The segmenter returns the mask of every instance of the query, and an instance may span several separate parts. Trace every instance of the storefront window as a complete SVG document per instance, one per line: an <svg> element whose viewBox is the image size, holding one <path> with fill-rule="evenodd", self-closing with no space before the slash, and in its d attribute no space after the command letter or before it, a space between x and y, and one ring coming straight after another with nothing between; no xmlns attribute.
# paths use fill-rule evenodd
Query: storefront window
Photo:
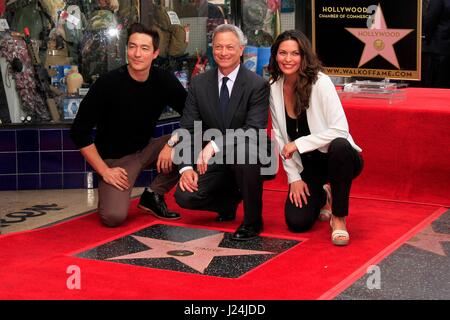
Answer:
<svg viewBox="0 0 450 320"><path fill-rule="evenodd" d="M93 82L102 74L118 67L126 62L126 29L131 23L139 21L139 0L18 0L8 1L4 16L10 29L1 33L0 63L11 123L56 123L71 122L76 114L79 103Z"/></svg>
<svg viewBox="0 0 450 320"><path fill-rule="evenodd" d="M126 49L127 29L133 22L140 22L149 27L156 27L161 34L160 55L154 63L173 72L186 88L191 77L215 66L212 55L211 44L212 32L217 25L224 23L238 24L244 30L248 40L249 47L244 60L254 60L246 66L263 75L268 48L276 35L281 29L294 28L293 0L95 0L9 0L6 4L6 10L0 13L10 29L0 30L0 66L2 74L0 101L6 101L7 106L0 107L0 116L3 123L70 123L76 115L77 107L89 88L99 76L126 63ZM168 108L162 118L178 116ZM254 58L255 47L259 58L259 64ZM25 26L29 31L29 45L28 36L24 32Z"/></svg>
<svg viewBox="0 0 450 320"><path fill-rule="evenodd" d="M160 56L155 63L174 72L186 88L191 75L203 71L212 60L207 58L208 46L213 28L217 25L225 22L229 13L229 5L228 1L184 0L172 1L132 0L16 0L7 2L6 12L1 13L11 29L0 32L1 49L0 67L2 71L2 96L8 105L8 112L2 109L3 122L24 123L48 123L71 122L76 114L77 107L83 96L100 75L126 63L126 47L127 29L133 22L140 22L147 26L156 27L161 34ZM177 116L168 108L162 118ZM28 28L30 41L27 46L28 37L24 33L24 28ZM3 115L9 113L9 119Z"/></svg>
<svg viewBox="0 0 450 320"><path fill-rule="evenodd" d="M242 0L242 28L247 38L247 45L244 52L244 64L247 68L256 72L267 79L269 78L268 67L270 55L270 48L275 38L284 30L294 28L294 13L295 9L294 0Z"/></svg>

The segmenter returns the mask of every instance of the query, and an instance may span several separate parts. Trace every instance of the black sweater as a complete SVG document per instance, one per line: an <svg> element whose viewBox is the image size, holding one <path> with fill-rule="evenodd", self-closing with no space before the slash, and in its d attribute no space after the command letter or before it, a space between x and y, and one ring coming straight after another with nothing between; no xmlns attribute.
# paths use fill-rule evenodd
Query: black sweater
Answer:
<svg viewBox="0 0 450 320"><path fill-rule="evenodd" d="M76 146L80 149L89 145L94 142L100 155L104 159L117 159L140 150L146 146L151 138L158 120L164 108L169 106L182 114L187 93L176 77L169 72L152 66L148 80L144 82L135 81L129 74L126 65L102 75L93 85L82 101L79 110L71 128L70 135ZM91 138L93 127L97 127L95 141Z"/></svg>

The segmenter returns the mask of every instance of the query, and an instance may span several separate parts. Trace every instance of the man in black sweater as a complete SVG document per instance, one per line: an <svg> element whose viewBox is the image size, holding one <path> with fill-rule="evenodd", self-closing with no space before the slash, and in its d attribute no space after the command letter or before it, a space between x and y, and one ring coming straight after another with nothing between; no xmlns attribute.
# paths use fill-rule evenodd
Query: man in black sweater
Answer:
<svg viewBox="0 0 450 320"><path fill-rule="evenodd" d="M128 213L130 193L139 174L145 167L155 165L159 174L153 180L149 191L145 190L140 200L139 207L162 219L180 219L180 214L168 211L163 196L177 183L179 175L177 170L172 170L172 151L173 145L169 134L156 139L151 137L164 107L169 106L182 114L187 93L176 77L171 73L153 66L152 61L158 56L159 36L157 31L147 29L140 24L134 24L129 28L127 47L128 64L101 76L92 86L81 104L71 129L71 137L87 161L99 175L98 192L99 196L98 211L103 224L112 227L120 225L126 218ZM94 141L92 137L93 127L97 128Z"/></svg>

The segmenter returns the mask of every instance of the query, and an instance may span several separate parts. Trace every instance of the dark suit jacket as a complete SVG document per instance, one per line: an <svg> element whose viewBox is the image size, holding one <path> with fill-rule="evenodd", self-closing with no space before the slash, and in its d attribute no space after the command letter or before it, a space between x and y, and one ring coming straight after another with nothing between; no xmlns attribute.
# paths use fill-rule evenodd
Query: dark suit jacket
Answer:
<svg viewBox="0 0 450 320"><path fill-rule="evenodd" d="M430 0L429 3L428 8L424 8L423 19L423 32L425 36L422 52L429 52L442 55L450 55L450 0Z"/></svg>
<svg viewBox="0 0 450 320"><path fill-rule="evenodd" d="M214 69L193 78L191 82L185 107L180 123L181 128L187 129L192 135L194 132L194 121L201 121L203 132L209 129L218 129L224 134L226 129L242 129L244 134L250 130L266 129L268 120L269 100L270 89L267 81L253 72L241 65L232 90L226 116L224 120L219 108L218 70ZM226 139L214 140L221 151L227 150L231 150L230 145L225 145ZM193 165L197 155L192 151L191 163L185 163L179 167ZM257 141L250 139L251 143L259 143Z"/></svg>

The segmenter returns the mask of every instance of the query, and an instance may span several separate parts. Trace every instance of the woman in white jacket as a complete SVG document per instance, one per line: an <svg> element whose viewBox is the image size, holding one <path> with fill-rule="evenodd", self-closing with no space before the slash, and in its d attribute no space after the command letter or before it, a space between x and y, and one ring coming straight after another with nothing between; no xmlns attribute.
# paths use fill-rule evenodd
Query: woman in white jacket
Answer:
<svg viewBox="0 0 450 320"><path fill-rule="evenodd" d="M348 245L349 239L345 219L348 214L349 196L352 180L362 172L363 160L360 154L361 148L356 145L350 134L345 114L334 86L329 77L322 72L321 63L313 52L309 41L304 34L296 30L288 30L279 35L272 46L269 68L271 76L271 91L270 102L272 125L288 178L289 190L285 205L285 218L289 229L294 232L303 232L311 228L328 200L331 204L331 212L328 216L332 230L332 242L336 245Z"/></svg>

